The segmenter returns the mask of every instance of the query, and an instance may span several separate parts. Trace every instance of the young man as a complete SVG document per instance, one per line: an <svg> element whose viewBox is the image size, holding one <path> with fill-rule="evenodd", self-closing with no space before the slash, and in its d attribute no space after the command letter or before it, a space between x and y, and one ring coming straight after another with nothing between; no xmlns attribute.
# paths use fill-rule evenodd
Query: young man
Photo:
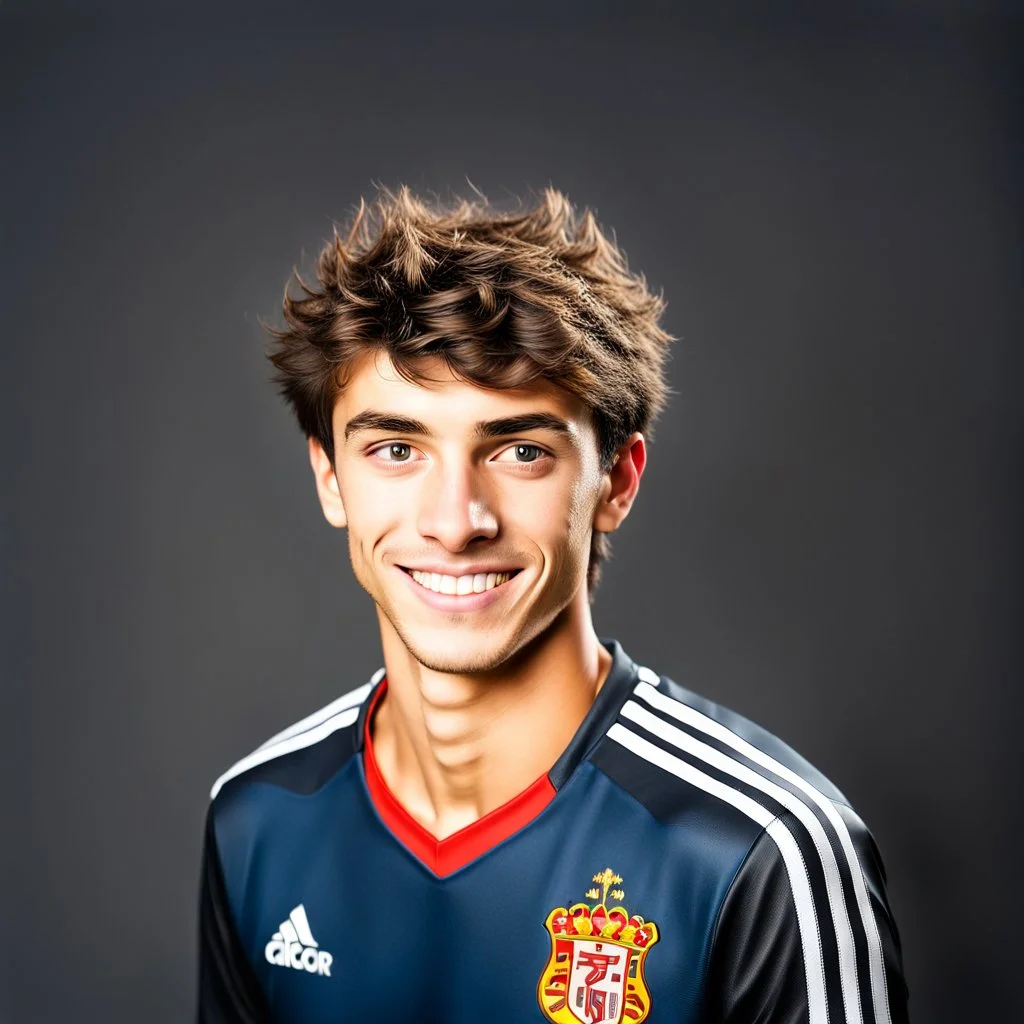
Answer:
<svg viewBox="0 0 1024 1024"><path fill-rule="evenodd" d="M217 780L207 820L201 901L200 1022L650 1022L754 1024L899 1024L907 1019L899 940L885 894L883 868L870 834L839 791L800 756L766 731L636 662L615 639L596 637L589 610L609 536L628 516L647 460L644 435L664 401L663 363L670 338L658 325L663 306L587 213L581 220L552 189L526 214L501 215L479 203L431 209L404 189L360 212L346 241L336 237L319 257L317 282L286 302L271 361L305 434L321 506L330 525L346 529L354 575L375 602L385 664L371 680L270 739Z"/></svg>

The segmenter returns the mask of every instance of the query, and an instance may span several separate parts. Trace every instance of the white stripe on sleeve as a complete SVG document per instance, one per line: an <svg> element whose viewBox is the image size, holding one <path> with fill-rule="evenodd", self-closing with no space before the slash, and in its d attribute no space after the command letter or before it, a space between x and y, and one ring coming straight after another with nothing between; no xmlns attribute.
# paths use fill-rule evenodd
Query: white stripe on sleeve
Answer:
<svg viewBox="0 0 1024 1024"><path fill-rule="evenodd" d="M824 967L815 908L807 870L797 843L785 825L765 808L742 793L701 772L687 762L665 751L616 722L607 732L609 737L650 763L733 806L763 827L776 844L783 858L789 879L794 900L805 968L810 1024L829 1024L824 975Z"/></svg>
<svg viewBox="0 0 1024 1024"><path fill-rule="evenodd" d="M711 766L762 792L791 812L809 833L822 864L832 920L835 924L840 967L840 978L847 1024L863 1024L858 983L855 945L841 878L833 849L819 820L803 800L788 790L766 779L747 766L657 717L633 701L628 701L620 713L654 735L699 758Z"/></svg>
<svg viewBox="0 0 1024 1024"><path fill-rule="evenodd" d="M865 884L862 869L847 826L831 800L800 775L721 724L686 704L669 697L656 689L660 677L649 668L641 667L638 674L643 681L636 686L634 692L653 707L727 744L738 752L801 790L818 806L835 831L846 858L852 879L857 904L867 941L872 1000L876 1024L891 1024L891 1020L879 932Z"/></svg>

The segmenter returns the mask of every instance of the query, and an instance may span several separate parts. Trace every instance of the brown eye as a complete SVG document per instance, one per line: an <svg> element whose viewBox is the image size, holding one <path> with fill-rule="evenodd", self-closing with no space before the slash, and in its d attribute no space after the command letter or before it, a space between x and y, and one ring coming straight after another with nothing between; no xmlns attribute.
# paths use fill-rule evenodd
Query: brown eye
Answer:
<svg viewBox="0 0 1024 1024"><path fill-rule="evenodd" d="M419 460L414 460L413 455L417 450L409 444L400 442L383 443L367 453L377 461L394 465L404 464Z"/></svg>

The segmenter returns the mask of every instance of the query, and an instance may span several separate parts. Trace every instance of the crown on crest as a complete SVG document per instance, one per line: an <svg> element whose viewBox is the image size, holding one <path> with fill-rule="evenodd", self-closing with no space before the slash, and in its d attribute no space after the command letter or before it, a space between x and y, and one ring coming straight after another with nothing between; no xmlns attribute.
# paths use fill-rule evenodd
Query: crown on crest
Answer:
<svg viewBox="0 0 1024 1024"><path fill-rule="evenodd" d="M569 907L557 907L549 914L546 925L553 936L566 939L585 938L602 938L621 943L640 951L657 941L658 927L639 915L630 915L626 907L617 902L625 899L625 891L620 887L624 879L607 867L591 878L597 885L587 890L584 896L589 900L597 900L596 904L577 903ZM616 904L608 906L609 895Z"/></svg>

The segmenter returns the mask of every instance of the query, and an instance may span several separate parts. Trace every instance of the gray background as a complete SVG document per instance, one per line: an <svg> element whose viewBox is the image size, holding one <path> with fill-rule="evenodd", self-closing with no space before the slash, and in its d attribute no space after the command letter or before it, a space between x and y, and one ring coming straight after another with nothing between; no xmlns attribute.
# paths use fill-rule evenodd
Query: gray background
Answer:
<svg viewBox="0 0 1024 1024"><path fill-rule="evenodd" d="M75 5L2 5L4 400L6 462L3 541L5 811L0 1016L9 1021L179 1022L192 1015L198 853L209 784L266 736L366 679L380 662L371 604L352 579L343 538L322 520L301 438L269 384L258 317L274 318L291 264L307 260L373 181L468 193L466 178L501 203L551 182L616 230L632 261L669 300L674 399L657 432L637 508L618 537L595 610L597 626L648 664L763 723L807 755L846 792L880 841L903 942L916 1023L1019 1019L1020 814L1018 797L1020 716L1021 21L1008 3L717 6L591 5L321 6Z"/></svg>

